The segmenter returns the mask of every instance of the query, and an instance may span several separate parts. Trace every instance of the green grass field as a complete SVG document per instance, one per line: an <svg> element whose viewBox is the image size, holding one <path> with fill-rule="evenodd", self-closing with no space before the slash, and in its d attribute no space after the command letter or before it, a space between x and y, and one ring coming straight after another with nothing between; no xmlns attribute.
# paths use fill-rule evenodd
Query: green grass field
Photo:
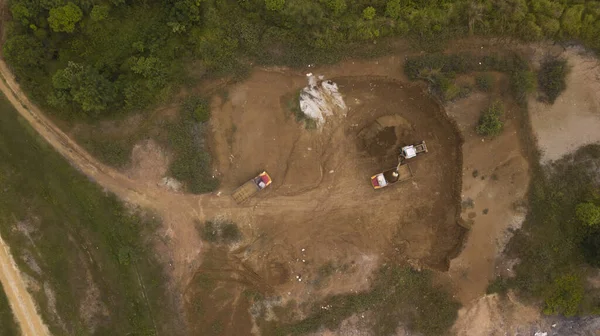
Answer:
<svg viewBox="0 0 600 336"><path fill-rule="evenodd" d="M54 335L153 335L162 329L179 330L168 326L171 316L171 302L165 294L166 277L150 246L153 233L160 223L158 218L140 209L134 209L123 204L112 194L106 192L71 166L44 141L15 111L4 96L0 97L0 232L9 245L19 266L39 287L33 294L42 311L43 317ZM51 288L56 299L54 309L47 293L46 288ZM98 295L92 295L90 289L96 287Z"/></svg>
<svg viewBox="0 0 600 336"><path fill-rule="evenodd" d="M0 336L17 336L21 334L20 329L16 322L7 298L3 288L0 283Z"/></svg>

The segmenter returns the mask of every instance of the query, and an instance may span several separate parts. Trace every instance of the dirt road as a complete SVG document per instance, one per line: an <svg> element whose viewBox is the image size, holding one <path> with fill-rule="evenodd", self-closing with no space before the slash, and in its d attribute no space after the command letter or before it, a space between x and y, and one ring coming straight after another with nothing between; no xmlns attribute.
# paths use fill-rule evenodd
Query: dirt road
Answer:
<svg viewBox="0 0 600 336"><path fill-rule="evenodd" d="M6 293L8 299L12 308L13 313L21 328L22 333L27 336L50 335L41 317L36 310L36 306L31 296L27 290L26 286L5 242L0 236L0 281Z"/></svg>

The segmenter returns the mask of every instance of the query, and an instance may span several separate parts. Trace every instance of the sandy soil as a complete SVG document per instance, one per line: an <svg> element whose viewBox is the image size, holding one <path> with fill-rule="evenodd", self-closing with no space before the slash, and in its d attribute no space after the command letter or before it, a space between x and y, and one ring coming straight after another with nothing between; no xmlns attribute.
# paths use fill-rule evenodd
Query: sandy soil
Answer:
<svg viewBox="0 0 600 336"><path fill-rule="evenodd" d="M523 203L529 182L528 162L521 149L518 132L520 121L518 108L505 98L505 128L501 135L492 139L485 139L475 133L475 128L481 111L489 105L492 99L489 94L477 93L467 98L446 106L447 113L457 121L465 140L463 146L462 200L463 206L461 217L472 225L468 238L460 255L451 261L451 266L448 274L454 281L458 290L457 294L463 305L467 305L473 300L481 296L496 273L495 263L509 238L508 230L520 227L525 215L515 204Z"/></svg>
<svg viewBox="0 0 600 336"><path fill-rule="evenodd" d="M542 161L556 160L582 146L587 144L600 142L600 64L598 59L577 47L571 47L560 53L552 53L552 55L566 58L571 69L567 79L567 90L559 96L553 105L540 102L534 97L530 98L529 103L532 125L538 140L538 145L542 152ZM544 48L537 48L533 56L538 61L544 58L548 53Z"/></svg>

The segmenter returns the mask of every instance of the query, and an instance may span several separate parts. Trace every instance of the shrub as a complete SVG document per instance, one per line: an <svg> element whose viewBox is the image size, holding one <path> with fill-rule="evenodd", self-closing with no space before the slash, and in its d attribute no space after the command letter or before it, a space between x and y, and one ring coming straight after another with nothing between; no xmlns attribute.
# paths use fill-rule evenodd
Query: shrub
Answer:
<svg viewBox="0 0 600 336"><path fill-rule="evenodd" d="M501 120L503 113L503 104L499 101L495 101L492 105L482 112L478 125L476 129L477 134L484 136L496 136L500 134L503 128L503 123Z"/></svg>
<svg viewBox="0 0 600 336"><path fill-rule="evenodd" d="M538 82L540 90L544 93L548 101L553 104L556 99L566 88L566 79L569 69L567 65L567 61L563 59L548 59L543 62L538 77Z"/></svg>
<svg viewBox="0 0 600 336"><path fill-rule="evenodd" d="M585 224L589 226L596 226L600 224L600 207L590 202L582 203L577 205L576 210L576 217Z"/></svg>
<svg viewBox="0 0 600 336"><path fill-rule="evenodd" d="M510 77L511 85L511 90L515 98L519 104L524 105L526 104L527 95L535 89L536 85L535 77L534 73L527 69L519 69L512 72Z"/></svg>
<svg viewBox="0 0 600 336"><path fill-rule="evenodd" d="M483 73L485 74L481 74L476 77L476 84L478 89L485 92L488 92L492 90L494 81L493 76L489 73Z"/></svg>
<svg viewBox="0 0 600 336"><path fill-rule="evenodd" d="M554 280L545 301L544 314L551 315L561 314L567 317L573 316L577 313L580 304L583 298L584 290L583 284L579 276L570 274L572 275L564 275Z"/></svg>

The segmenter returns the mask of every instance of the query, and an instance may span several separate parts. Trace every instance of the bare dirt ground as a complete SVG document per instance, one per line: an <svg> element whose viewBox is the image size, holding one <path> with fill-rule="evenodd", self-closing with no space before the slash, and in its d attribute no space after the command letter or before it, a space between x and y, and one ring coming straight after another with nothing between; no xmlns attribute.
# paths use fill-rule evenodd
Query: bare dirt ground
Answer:
<svg viewBox="0 0 600 336"><path fill-rule="evenodd" d="M514 104L507 95L502 99L498 92L491 94L476 93L467 98L446 106L447 113L456 120L465 140L463 145L462 200L463 208L461 217L472 226L464 248L459 256L451 261L451 266L448 274L452 277L458 289L457 295L464 305L477 298L486 290L487 286L497 273L495 267L496 262L509 238L508 229L517 229L525 218L524 207L517 205L525 203L525 197L529 184L528 162L523 153L518 133L521 121L519 107ZM483 138L474 132L481 112L495 99L501 99L505 102L505 126L501 135L495 138ZM506 88L506 77L498 75L499 86Z"/></svg>
<svg viewBox="0 0 600 336"><path fill-rule="evenodd" d="M597 58L578 47L571 47L561 52L548 53L544 48L535 48L534 58L539 61L549 54L567 59L571 70L567 78L567 90L559 96L553 105L549 105L531 97L529 101L529 107L531 115L532 126L537 137L539 146L542 152L542 161L556 160L582 146L587 144L600 142L600 64Z"/></svg>

